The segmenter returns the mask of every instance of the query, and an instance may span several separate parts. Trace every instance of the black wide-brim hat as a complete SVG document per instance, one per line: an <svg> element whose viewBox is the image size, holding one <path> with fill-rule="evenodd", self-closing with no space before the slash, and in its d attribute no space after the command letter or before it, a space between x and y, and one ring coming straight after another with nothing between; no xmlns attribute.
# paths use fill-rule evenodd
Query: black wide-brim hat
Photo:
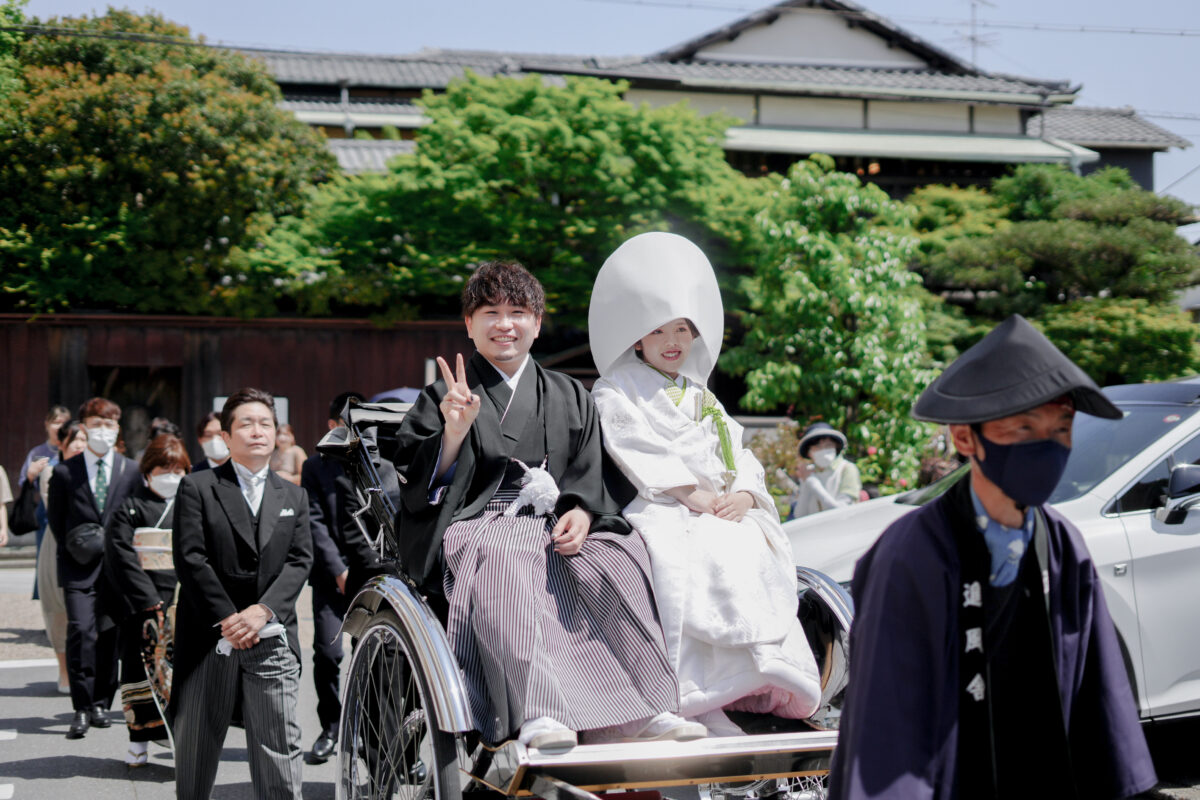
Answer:
<svg viewBox="0 0 1200 800"><path fill-rule="evenodd" d="M926 388L912 408L912 417L923 421L952 424L980 423L1021 413L1066 395L1071 397L1077 411L1109 419L1121 419L1122 412L1106 398L1092 379L1020 315L1012 315L965 352Z"/></svg>
<svg viewBox="0 0 1200 800"><path fill-rule="evenodd" d="M837 442L837 453L841 453L847 445L847 439L844 434L825 422L816 422L806 428L799 441L798 448L800 456L807 459L809 450L815 441L822 438L831 438Z"/></svg>

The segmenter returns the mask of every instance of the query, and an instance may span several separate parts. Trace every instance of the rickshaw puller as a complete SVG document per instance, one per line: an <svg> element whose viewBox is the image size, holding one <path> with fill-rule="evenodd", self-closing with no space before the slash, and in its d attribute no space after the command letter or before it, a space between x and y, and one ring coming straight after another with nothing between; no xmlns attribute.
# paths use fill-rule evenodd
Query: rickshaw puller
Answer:
<svg viewBox="0 0 1200 800"><path fill-rule="evenodd" d="M1127 797L1147 790L1157 782L1101 584L1081 535L1070 522L1045 505L1062 475L1070 452L1072 421L1076 411L1116 420L1122 415L1086 374L1022 317L1014 315L960 356L921 395L911 412L916 419L947 424L958 452L971 460L970 474L940 497L893 523L856 566L852 587L856 614L850 637L850 678L831 773L831 798L861 798Z"/></svg>

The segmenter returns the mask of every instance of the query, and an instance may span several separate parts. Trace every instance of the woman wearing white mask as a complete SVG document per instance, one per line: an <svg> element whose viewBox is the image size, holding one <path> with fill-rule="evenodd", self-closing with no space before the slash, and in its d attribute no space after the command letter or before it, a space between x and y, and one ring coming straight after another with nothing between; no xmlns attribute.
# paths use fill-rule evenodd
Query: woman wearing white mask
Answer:
<svg viewBox="0 0 1200 800"><path fill-rule="evenodd" d="M105 547L105 569L109 584L120 588L123 607L113 611L122 614L119 642L121 662L120 693L129 735L126 763L134 767L146 764L148 741L168 739L168 730L159 709L169 697L169 666L165 671L162 663L170 633L177 579L172 558L171 524L174 499L179 483L191 465L182 441L165 433L151 441L144 453L139 467L145 483L129 496L108 524Z"/></svg>
<svg viewBox="0 0 1200 800"><path fill-rule="evenodd" d="M807 427L800 440L798 450L801 458L807 460L800 468L801 485L797 499L792 508L792 518L801 517L821 511L850 505L859 501L862 487L858 468L842 456L847 442L845 435L825 422L817 422Z"/></svg>
<svg viewBox="0 0 1200 800"><path fill-rule="evenodd" d="M704 253L687 239L670 233L646 233L626 241L605 263L597 277L588 314L591 349L601 376L593 390L607 452L638 491L623 513L646 542L652 561L654 590L670 660L680 683L680 714L704 723L715 736L741 733L722 709L804 719L817 710L822 691L815 661L797 617L795 562L773 501L765 488L763 467L742 442L742 428L705 386L720 351L724 324L723 307L715 275Z"/></svg>

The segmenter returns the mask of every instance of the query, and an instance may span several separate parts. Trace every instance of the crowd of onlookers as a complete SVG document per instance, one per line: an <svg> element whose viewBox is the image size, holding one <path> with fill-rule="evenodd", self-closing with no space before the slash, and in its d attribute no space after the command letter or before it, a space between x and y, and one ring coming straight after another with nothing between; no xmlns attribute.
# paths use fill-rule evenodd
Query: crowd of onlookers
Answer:
<svg viewBox="0 0 1200 800"><path fill-rule="evenodd" d="M167 418L152 419L145 446L135 451L122 440L121 408L105 398L91 398L74 415L63 405L54 405L43 418L43 440L29 450L17 476L15 496L0 468L0 547L6 542L10 525L17 534L36 532L37 563L34 596L40 602L47 635L58 660L57 690L71 696L74 712L66 738L81 739L92 727L110 728L109 710L119 697L129 739L124 759L131 767L146 764L148 743L170 739L176 628L175 612L181 595L174 562L179 557L176 496L184 476L212 470L240 488L256 514L252 477L230 447L246 447L248 442L231 435L229 410L207 413L195 428L195 441L204 456L193 465L182 430ZM340 713L339 666L343 656L339 633L347 599L377 565L368 545L356 540L346 507L354 495L340 466L299 446L291 425L276 426L262 472L304 488L311 533L311 564L304 572L313 588L313 673L321 731L308 753L309 761L325 761L336 751ZM825 423L817 423L804 430L799 442L800 469L789 504L794 518L860 501L863 492L858 470L845 457L846 435ZM357 392L339 394L330 405L328 425L332 429L348 399L364 400ZM231 717L240 725L242 697L238 697ZM3 513L9 503L14 508L11 520Z"/></svg>
<svg viewBox="0 0 1200 800"><path fill-rule="evenodd" d="M71 698L74 711L66 738L81 739L92 727L110 728L109 711L119 697L129 738L124 759L131 767L146 764L148 742L167 739L175 633L175 608L180 596L173 560L173 508L182 478L187 474L221 467L231 461L230 438L216 411L201 419L194 433L204 457L193 465L182 430L168 419L154 418L145 447L132 453L122 438L120 406L104 398L91 398L75 412L55 404L45 415L39 443L30 449L12 483L0 467L0 547L9 544L12 535L34 534L37 562L33 595L40 603L48 639L58 661L57 689ZM330 566L341 538L328 532L337 511L328 507L317 523L326 552L323 567L336 570L322 585L313 606L320 620L314 661L323 730L308 758L320 761L332 756L337 740L340 645L324 641L337 639L348 567L345 558ZM280 478L298 486L307 475L313 505L334 502L334 493L321 489L332 466L298 446L291 425L278 425L268 465ZM347 398L357 392L338 396L330 412L331 427ZM240 724L240 697L233 724Z"/></svg>

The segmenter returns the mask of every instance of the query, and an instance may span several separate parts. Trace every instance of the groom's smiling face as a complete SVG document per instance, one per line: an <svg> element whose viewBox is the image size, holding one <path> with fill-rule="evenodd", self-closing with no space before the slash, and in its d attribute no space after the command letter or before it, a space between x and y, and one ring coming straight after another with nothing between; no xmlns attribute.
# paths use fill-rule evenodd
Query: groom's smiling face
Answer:
<svg viewBox="0 0 1200 800"><path fill-rule="evenodd" d="M530 308L507 303L480 306L471 315L464 318L468 334L478 350L489 362L510 376L519 368L540 332L541 319Z"/></svg>

